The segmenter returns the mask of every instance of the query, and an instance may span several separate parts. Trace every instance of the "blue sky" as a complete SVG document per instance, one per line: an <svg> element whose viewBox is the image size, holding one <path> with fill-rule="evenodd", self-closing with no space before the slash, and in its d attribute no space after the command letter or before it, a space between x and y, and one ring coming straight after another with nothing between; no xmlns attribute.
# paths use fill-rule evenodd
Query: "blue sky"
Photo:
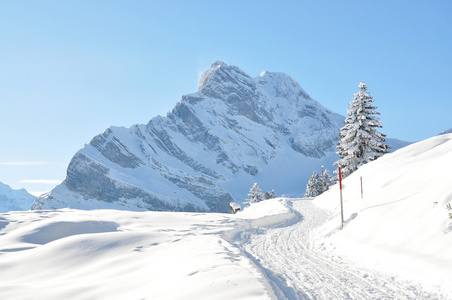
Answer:
<svg viewBox="0 0 452 300"><path fill-rule="evenodd" d="M111 125L128 127L137 123L146 123L153 117L170 111L183 95L196 92L200 75L215 61L220 60L239 67L253 77L264 71L284 72L294 78L315 99L330 109L344 115L360 81L365 81L381 115L383 132L390 137L413 141L425 139L452 127L452 104L448 92L452 79L452 17L452 1L184 1L12 1L0 0L0 139L0 181L16 188L24 188L35 193L48 191L64 178L67 165L74 154L93 137Z"/></svg>

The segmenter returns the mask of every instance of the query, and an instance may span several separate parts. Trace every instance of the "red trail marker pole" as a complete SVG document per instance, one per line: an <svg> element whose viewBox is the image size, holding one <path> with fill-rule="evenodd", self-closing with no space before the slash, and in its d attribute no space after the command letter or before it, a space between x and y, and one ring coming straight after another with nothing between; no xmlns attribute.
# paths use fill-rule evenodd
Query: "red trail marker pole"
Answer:
<svg viewBox="0 0 452 300"><path fill-rule="evenodd" d="M343 210L343 206L342 189L342 180L341 169L342 168L338 167L339 173L339 179L340 193L340 197L341 213L341 231L343 228L344 221Z"/></svg>

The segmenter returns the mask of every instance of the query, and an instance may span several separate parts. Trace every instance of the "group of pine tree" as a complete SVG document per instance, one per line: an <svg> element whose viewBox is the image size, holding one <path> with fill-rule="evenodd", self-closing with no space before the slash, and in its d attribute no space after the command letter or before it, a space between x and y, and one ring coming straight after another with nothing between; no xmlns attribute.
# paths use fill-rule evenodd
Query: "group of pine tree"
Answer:
<svg viewBox="0 0 452 300"><path fill-rule="evenodd" d="M349 107L347 111L348 117L344 120L344 125L339 133L340 140L337 145L339 160L333 164L339 167L334 173L337 176L330 178L328 172L324 172L322 178L314 171L307 185L305 197L314 197L319 195L328 189L338 179L340 167L342 177L345 178L366 163L374 160L388 152L388 146L385 142L385 136L376 129L382 128L380 119L375 115L380 115L372 104L374 100L367 91L366 83L362 81L359 85L360 91L354 94L353 101L349 102Z"/></svg>
<svg viewBox="0 0 452 300"><path fill-rule="evenodd" d="M245 204L252 205L250 204L255 203L274 198L276 198L276 194L274 190L270 192L267 191L264 195L261 190L257 183L254 183L253 187L250 190L248 196L250 198L246 199L246 200Z"/></svg>
<svg viewBox="0 0 452 300"><path fill-rule="evenodd" d="M345 178L366 163L374 160L388 152L388 146L385 142L385 135L379 132L377 128L382 128L381 121L378 117L377 107L372 105L374 100L367 91L366 83L362 81L359 85L360 91L354 94L354 98L349 104L347 111L348 117L344 120L344 125L339 133L340 140L337 145L339 160L333 164L339 168L333 172L336 175L332 178L327 169L320 174L314 171L308 182L306 190L305 197L316 197L329 189L338 179L340 167L342 178ZM256 182L249 193L245 203L249 205L253 203L272 198L276 196L274 192L267 192L264 196Z"/></svg>
<svg viewBox="0 0 452 300"><path fill-rule="evenodd" d="M309 180L307 185L306 192L304 196L305 197L315 197L319 195L328 190L330 186L334 184L334 180L333 179L330 175L328 169L327 169L323 171L321 175L314 171Z"/></svg>

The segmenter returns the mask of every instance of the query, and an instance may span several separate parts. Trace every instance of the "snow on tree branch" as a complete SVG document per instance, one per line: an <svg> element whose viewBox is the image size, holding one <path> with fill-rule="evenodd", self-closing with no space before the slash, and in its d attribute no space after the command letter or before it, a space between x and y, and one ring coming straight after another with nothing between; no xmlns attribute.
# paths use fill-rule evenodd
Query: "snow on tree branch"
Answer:
<svg viewBox="0 0 452 300"><path fill-rule="evenodd" d="M376 111L377 107L371 105L374 101L367 91L367 87L365 81L359 84L360 91L354 95L353 101L350 102L347 112L348 117L344 120L344 125L339 134L341 139L336 148L338 149L339 160L333 164L336 166L340 166L342 170L342 174L344 178L353 172L359 167L370 161L374 160L388 152L388 146L385 142L385 135L379 132L376 128L382 128L381 121L376 115L380 114ZM333 173L337 175L337 170Z"/></svg>

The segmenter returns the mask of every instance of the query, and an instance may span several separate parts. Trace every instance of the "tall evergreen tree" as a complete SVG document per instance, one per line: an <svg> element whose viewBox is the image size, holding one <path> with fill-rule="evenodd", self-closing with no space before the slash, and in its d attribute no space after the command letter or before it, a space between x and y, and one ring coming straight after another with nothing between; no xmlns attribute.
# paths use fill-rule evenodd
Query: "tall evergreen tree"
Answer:
<svg viewBox="0 0 452 300"><path fill-rule="evenodd" d="M347 111L348 116L344 122L345 126L341 130L339 134L341 139L337 146L339 158L339 160L333 164L342 168L342 176L345 178L359 167L370 161L374 160L388 152L388 147L384 140L386 136L378 131L377 128L382 128L380 119L374 115L379 115L376 107L372 105L374 101L368 92L364 81L359 84L360 91L354 95L354 99L349 103L349 107ZM336 170L334 173L339 174Z"/></svg>

